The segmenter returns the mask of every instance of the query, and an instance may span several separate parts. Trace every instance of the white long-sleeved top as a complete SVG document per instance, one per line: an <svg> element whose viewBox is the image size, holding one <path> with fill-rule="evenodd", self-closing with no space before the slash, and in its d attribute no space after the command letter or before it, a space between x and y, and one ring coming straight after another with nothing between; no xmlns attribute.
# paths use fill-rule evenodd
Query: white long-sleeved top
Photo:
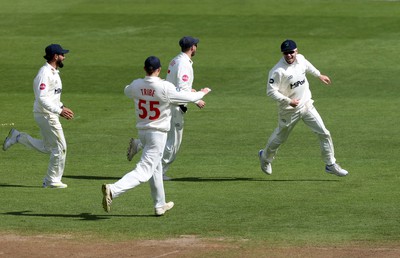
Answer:
<svg viewBox="0 0 400 258"><path fill-rule="evenodd" d="M316 77L318 77L322 74L302 55L298 53L295 62L289 65L282 56L281 60L269 71L269 79L267 85L267 95L277 102L280 110L288 110L295 109L289 105L292 99L299 99L301 103L295 108L299 109L307 103L313 103L312 96L307 78L305 73L310 73Z"/></svg>
<svg viewBox="0 0 400 258"><path fill-rule="evenodd" d="M60 114L62 110L63 105L61 101L62 83L59 75L59 71L46 62L40 69L33 82L33 87L35 98L34 107L33 112L37 113L54 114Z"/></svg>
<svg viewBox="0 0 400 258"><path fill-rule="evenodd" d="M193 66L193 61L189 58L190 57L186 54L182 52L173 58L169 64L166 79L168 81L175 85L178 91L186 91L190 92L192 90L192 86L194 79L194 74L192 64Z"/></svg>
<svg viewBox="0 0 400 258"><path fill-rule="evenodd" d="M136 126L138 130L154 129L166 132L170 130L171 110L171 104L179 105L200 100L205 95L202 91L194 92L178 91L173 84L158 77L150 76L146 76L145 78L134 80L130 85L126 86L124 91L125 95L133 100L135 104L136 118Z"/></svg>

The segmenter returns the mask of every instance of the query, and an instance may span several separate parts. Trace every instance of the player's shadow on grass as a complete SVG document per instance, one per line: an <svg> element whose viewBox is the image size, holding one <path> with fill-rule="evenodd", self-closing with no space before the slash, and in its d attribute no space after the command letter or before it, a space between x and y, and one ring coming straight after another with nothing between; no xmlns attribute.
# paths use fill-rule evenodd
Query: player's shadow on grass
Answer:
<svg viewBox="0 0 400 258"><path fill-rule="evenodd" d="M185 182L212 182L231 181L265 181L263 180L251 178L241 177L183 177L181 178L171 178L170 182L171 181L178 182L180 181Z"/></svg>
<svg viewBox="0 0 400 258"><path fill-rule="evenodd" d="M86 221L93 221L109 219L112 217L155 217L155 215L102 215L97 215L89 213L71 214L50 214L36 213L32 213L28 210L29 211L22 211L10 212L0 213L0 214L5 215L19 216L36 217L51 217L70 218L74 218Z"/></svg>
<svg viewBox="0 0 400 258"><path fill-rule="evenodd" d="M121 177L116 177L98 176L88 176L80 175L76 176L68 175L64 175L63 178L77 179L80 180L119 180L120 178Z"/></svg>
<svg viewBox="0 0 400 258"><path fill-rule="evenodd" d="M248 178L242 177L244 178L238 177L223 177L219 178L215 177L215 178L195 177L187 177L183 178L172 178L171 182L172 181L180 181L197 182L218 181L263 181L265 180L261 180L252 178ZM96 176L72 176L64 175L63 178L77 179L84 180L119 180L120 178L121 177L116 177Z"/></svg>
<svg viewBox="0 0 400 258"><path fill-rule="evenodd" d="M40 185L35 186L27 185L18 185L10 184L6 184L2 183L4 184L0 184L0 188L2 187L19 188L17 187L26 188L42 188L42 186Z"/></svg>
<svg viewBox="0 0 400 258"><path fill-rule="evenodd" d="M211 177L213 178L197 177L185 177L183 178L173 178L169 181L194 182L216 182L243 181L264 182L266 181L271 182L320 182L337 181L341 181L337 179L323 179L325 180L317 179L273 179L267 178L263 179L257 178L235 177L225 177L217 178Z"/></svg>

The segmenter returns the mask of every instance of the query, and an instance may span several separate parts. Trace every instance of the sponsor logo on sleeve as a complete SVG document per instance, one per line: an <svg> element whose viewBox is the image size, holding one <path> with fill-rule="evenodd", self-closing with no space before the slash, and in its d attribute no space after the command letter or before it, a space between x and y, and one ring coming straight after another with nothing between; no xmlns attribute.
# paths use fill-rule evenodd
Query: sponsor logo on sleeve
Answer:
<svg viewBox="0 0 400 258"><path fill-rule="evenodd" d="M183 75L182 78L183 81L186 82L189 80L189 76L187 75Z"/></svg>
<svg viewBox="0 0 400 258"><path fill-rule="evenodd" d="M39 90L44 90L46 88L46 84L45 83L41 83L39 88L41 89Z"/></svg>

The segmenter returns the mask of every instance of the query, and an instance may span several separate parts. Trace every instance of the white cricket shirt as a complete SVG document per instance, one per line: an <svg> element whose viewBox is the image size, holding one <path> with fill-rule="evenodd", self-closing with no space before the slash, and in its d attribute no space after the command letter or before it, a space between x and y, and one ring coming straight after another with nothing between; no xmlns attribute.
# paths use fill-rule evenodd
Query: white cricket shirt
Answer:
<svg viewBox="0 0 400 258"><path fill-rule="evenodd" d="M126 86L124 91L125 95L134 101L136 116L136 126L138 130L150 129L154 129L167 132L170 128L171 112L171 104L179 105L200 100L205 95L202 91L196 92L177 91L175 85L158 77L150 76L146 76L146 78L134 80L130 85Z"/></svg>
<svg viewBox="0 0 400 258"><path fill-rule="evenodd" d="M34 108L33 112L38 113L56 114L60 114L62 110L61 106L63 105L61 101L62 83L59 75L59 71L46 62L40 69L38 73L33 82L33 88L35 97Z"/></svg>
<svg viewBox="0 0 400 258"><path fill-rule="evenodd" d="M267 95L279 103L277 104L281 110L285 110L296 109L289 105L291 99L299 99L300 103L296 108L297 110L309 102L313 102L311 98L312 96L307 78L305 73L310 73L316 77L321 75L320 71L315 68L303 55L297 54L296 60L293 64L288 64L283 57L280 60L269 72L269 79L267 85Z"/></svg>

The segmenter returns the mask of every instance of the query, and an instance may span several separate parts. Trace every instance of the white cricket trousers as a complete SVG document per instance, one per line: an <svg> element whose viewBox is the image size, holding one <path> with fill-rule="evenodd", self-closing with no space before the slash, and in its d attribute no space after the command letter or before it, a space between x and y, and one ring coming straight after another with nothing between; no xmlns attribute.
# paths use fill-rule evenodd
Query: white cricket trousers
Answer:
<svg viewBox="0 0 400 258"><path fill-rule="evenodd" d="M152 129L147 130L139 130L139 137L144 147L140 160L137 164L135 169L125 175L118 181L110 185L111 194L114 199L129 190L145 182L149 181L151 190L151 195L153 199L155 208L159 208L165 205L165 196L162 171L162 163L161 161L167 137L167 133Z"/></svg>
<svg viewBox="0 0 400 258"><path fill-rule="evenodd" d="M21 132L19 137L18 142L30 148L34 149L38 151L46 154L50 154L50 159L47 171L47 174L44 179L48 184L53 183L57 183L61 182L65 166L67 147L61 123L60 123L58 115L48 114L34 113L34 118L40 129L40 132L42 136L42 139L36 139L25 133Z"/></svg>
<svg viewBox="0 0 400 258"><path fill-rule="evenodd" d="M279 113L278 118L278 126L271 135L267 143L264 153L264 157L267 162L271 163L275 157L280 145L284 143L295 126L300 119L317 135L319 139L322 158L326 165L330 165L336 162L334 155L334 148L330 133L326 128L319 114L311 102L296 111L284 111Z"/></svg>
<svg viewBox="0 0 400 258"><path fill-rule="evenodd" d="M164 150L162 162L163 166L163 174L165 174L168 169L170 164L175 160L178 152L180 148L182 142L184 123L184 114L181 110L179 106L173 106L171 109L171 124L170 129L168 132L166 145Z"/></svg>

